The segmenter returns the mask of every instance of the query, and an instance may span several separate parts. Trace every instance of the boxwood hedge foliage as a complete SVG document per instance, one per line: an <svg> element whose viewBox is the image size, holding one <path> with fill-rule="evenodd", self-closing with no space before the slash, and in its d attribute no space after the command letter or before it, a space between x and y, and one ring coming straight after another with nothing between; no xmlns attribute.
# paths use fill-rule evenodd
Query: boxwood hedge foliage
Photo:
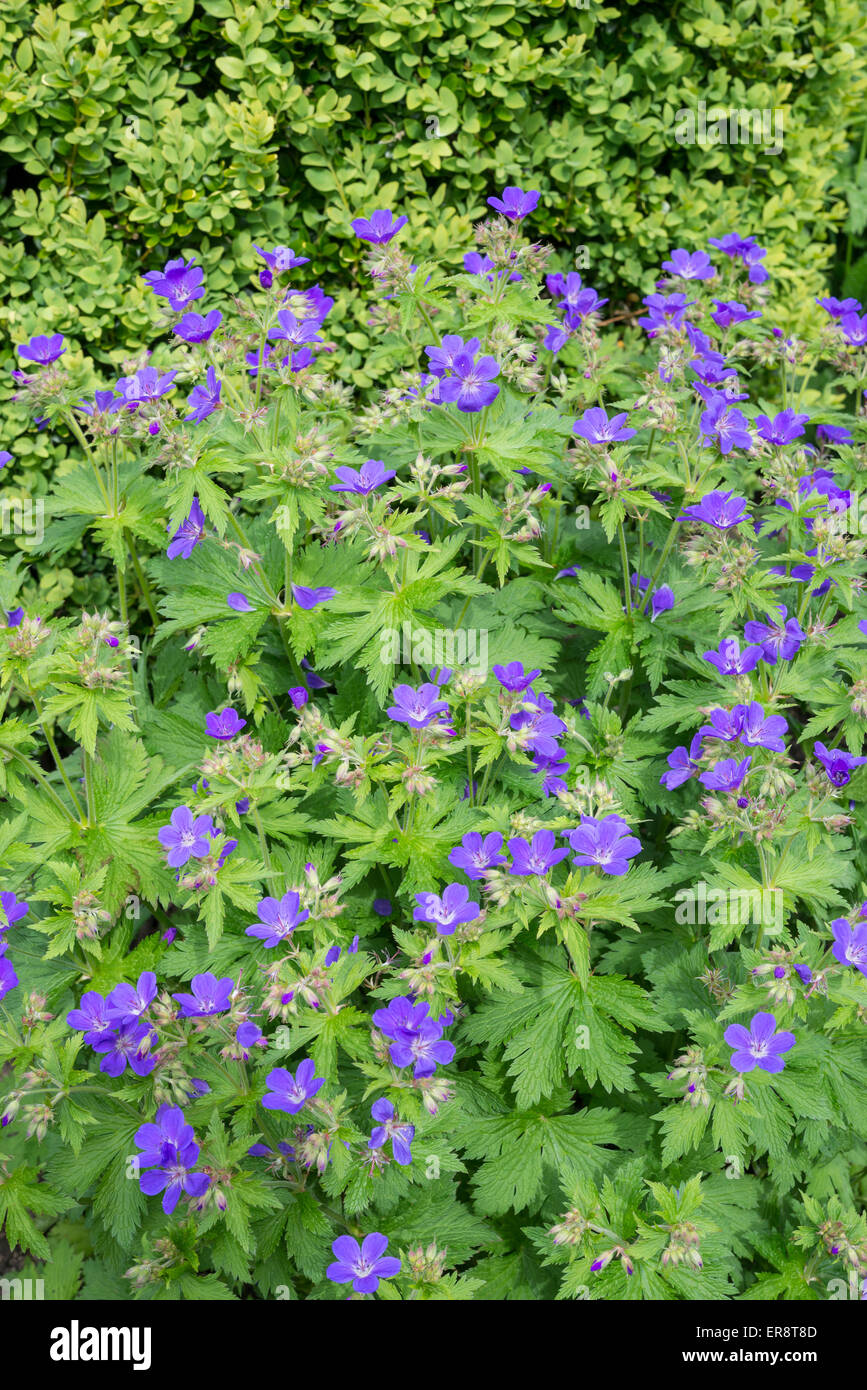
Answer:
<svg viewBox="0 0 867 1390"><path fill-rule="evenodd" d="M865 87L865 10L858 0L804 0L605 4L587 0L529 0L521 5L477 0L432 4L427 0L282 0L139 0L133 5L74 0L54 6L7 0L0 23L3 81L0 96L0 320L14 342L35 331L62 331L98 361L120 367L146 335L155 311L140 276L182 245L200 255L213 293L236 291L249 280L250 241L289 242L320 265L356 385L369 384L369 328L349 292L358 256L347 233L350 214L397 201L412 218L421 254L459 258L483 209L483 190L520 178L544 194L538 234L562 250L564 269L579 249L602 293L636 281L673 246L734 228L759 234L780 277L803 279L796 303L821 282L846 205L834 187ZM780 112L786 137L778 156L752 144L679 144L674 133L679 113L703 102L710 107ZM27 421L14 410L3 441L21 465L42 468L53 447L48 435L14 438ZM772 248L786 240L787 265Z"/></svg>

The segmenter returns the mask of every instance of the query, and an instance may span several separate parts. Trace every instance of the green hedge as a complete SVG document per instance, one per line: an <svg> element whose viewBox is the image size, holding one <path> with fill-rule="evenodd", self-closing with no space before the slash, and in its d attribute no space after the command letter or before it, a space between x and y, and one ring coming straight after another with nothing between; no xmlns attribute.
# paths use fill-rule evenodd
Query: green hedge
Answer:
<svg viewBox="0 0 867 1390"><path fill-rule="evenodd" d="M674 245L705 244L707 237L738 226L771 247L767 263L775 275L800 279L801 296L822 283L846 206L834 182L867 86L865 9L859 0L746 0L725 6L712 0L603 4L588 0L524 0L524 4L415 0L259 0L139 0L134 5L75 0L52 7L6 0L0 21L3 82L0 97L0 292L2 323L14 343L33 331L62 330L114 373L156 323L156 305L138 276L180 250L197 251L208 272L209 299L247 284L255 262L251 241L286 241L310 256L317 279L339 298L334 317L357 384L366 385L367 311L344 290L363 250L348 231L351 215L391 204L411 216L408 245L460 259L488 195L510 181L543 191L533 228L560 249L564 267L586 246L587 278L606 294L623 295ZM753 145L679 145L673 135L678 112L703 100L709 106L781 110L785 124L784 150L776 157ZM23 464L39 464L53 448L48 436L34 436L21 407L14 407L0 441Z"/></svg>

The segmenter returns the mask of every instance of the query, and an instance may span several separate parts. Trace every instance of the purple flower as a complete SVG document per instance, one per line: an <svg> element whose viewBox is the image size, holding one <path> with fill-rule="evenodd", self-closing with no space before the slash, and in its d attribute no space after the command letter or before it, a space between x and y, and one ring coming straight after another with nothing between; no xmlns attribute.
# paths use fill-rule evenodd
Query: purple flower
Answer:
<svg viewBox="0 0 867 1390"><path fill-rule="evenodd" d="M4 468L7 464L13 460L13 455L9 452L4 450L0 450L0 469Z"/></svg>
<svg viewBox="0 0 867 1390"><path fill-rule="evenodd" d="M546 275L545 280L547 290L559 306L574 310L583 291L582 278L577 272L568 272L565 276L558 272Z"/></svg>
<svg viewBox="0 0 867 1390"><path fill-rule="evenodd" d="M238 848L238 841L234 840L226 840L225 844L220 851L220 857L217 861L217 865L218 869L222 869L226 861ZM238 805L237 801L234 805Z"/></svg>
<svg viewBox="0 0 867 1390"><path fill-rule="evenodd" d="M304 707L307 703L309 699L309 692L302 686L289 688L288 693L295 709L299 709Z"/></svg>
<svg viewBox="0 0 867 1390"><path fill-rule="evenodd" d="M741 743L749 747L762 747L771 751L785 752L785 746L781 735L788 729L787 721L782 716L776 715L766 716L762 706L754 701L747 705L737 706L736 710L743 711L743 723L739 738Z"/></svg>
<svg viewBox="0 0 867 1390"><path fill-rule="evenodd" d="M238 842L237 839L227 839L219 854L217 866L218 869L222 867L226 860L234 851L237 847Z"/></svg>
<svg viewBox="0 0 867 1390"><path fill-rule="evenodd" d="M699 775L699 780L707 789L728 792L733 792L739 788L745 777L752 760L751 755L739 763L733 759L721 760L714 767Z"/></svg>
<svg viewBox="0 0 867 1390"><path fill-rule="evenodd" d="M413 1066L413 1078L421 1078L433 1075L437 1065L447 1065L453 1060L455 1053L454 1045L442 1038L442 1029L438 1023L433 1020L428 1020L416 1035L408 1041L397 1039L389 1049L390 1060L397 1067Z"/></svg>
<svg viewBox="0 0 867 1390"><path fill-rule="evenodd" d="M796 1044L796 1036L790 1032L775 1033L776 1019L772 1013L758 1012L752 1019L748 1030L744 1025L736 1024L729 1026L724 1033L724 1041L735 1050L730 1060L732 1067L742 1073L751 1071L757 1067L772 1074L782 1072L785 1064L781 1055Z"/></svg>
<svg viewBox="0 0 867 1390"><path fill-rule="evenodd" d="M191 983L192 993L173 994L172 998L181 1006L178 1018L202 1017L224 1012L230 1007L230 997L235 987L234 981L229 977L218 978L211 972L193 975Z"/></svg>
<svg viewBox="0 0 867 1390"><path fill-rule="evenodd" d="M337 492L347 492L366 497L376 488L396 476L396 469L386 470L383 460L368 459L358 471L349 467L335 467L335 476L341 481L337 484L331 484L329 490Z"/></svg>
<svg viewBox="0 0 867 1390"><path fill-rule="evenodd" d="M381 899L374 899L373 906L373 911L378 915L386 918L391 915L391 903L389 899Z"/></svg>
<svg viewBox="0 0 867 1390"><path fill-rule="evenodd" d="M371 1111L372 1117L378 1122L372 1131L368 1145L369 1150L383 1147L387 1141L391 1139L393 1159L402 1167L411 1164L412 1158L410 1146L415 1134L415 1126L395 1120L394 1106L389 1100L383 1098L373 1104Z"/></svg>
<svg viewBox="0 0 867 1390"><path fill-rule="evenodd" d="M156 1195L163 1191L162 1209L168 1215L172 1214L182 1194L197 1198L205 1194L211 1178L205 1173L192 1171L200 1153L198 1145L191 1144L175 1152L167 1159L165 1167L144 1173L140 1178L140 1189L146 1195Z"/></svg>
<svg viewBox="0 0 867 1390"><path fill-rule="evenodd" d="M6 626L9 628L14 628L20 625L24 615L24 611L23 607L18 607L6 613Z"/></svg>
<svg viewBox="0 0 867 1390"><path fill-rule="evenodd" d="M29 912L29 906L27 902L19 901L13 892L3 891L0 895L0 933L4 932Z"/></svg>
<svg viewBox="0 0 867 1390"><path fill-rule="evenodd" d="M153 1070L157 1061L147 1052L156 1035L148 1024L137 1024L134 1020L116 1027L108 1037L104 1035L92 1044L95 1052L104 1054L100 1063L100 1071L112 1077L117 1077L124 1073L127 1065L139 1077L148 1076Z"/></svg>
<svg viewBox="0 0 867 1390"><path fill-rule="evenodd" d="M378 1290L380 1279L392 1278L400 1272L401 1263L398 1258L384 1255L388 1245L387 1237L379 1233L371 1233L365 1237L361 1246L352 1236L344 1235L339 1237L332 1243L332 1251L337 1260L328 1266L326 1276L332 1283L343 1284L351 1282L355 1293L372 1294Z"/></svg>
<svg viewBox="0 0 867 1390"><path fill-rule="evenodd" d="M201 267L195 265L195 256L188 263L181 257L169 261L162 271L153 271L145 273L142 277L150 286L156 296L168 300L171 308L175 311L180 311L188 304L202 297L205 293L203 285L204 273Z"/></svg>
<svg viewBox="0 0 867 1390"><path fill-rule="evenodd" d="M840 964L847 966L851 965L867 977L867 922L859 921L853 926L845 919L836 919L831 923L834 939L833 954Z"/></svg>
<svg viewBox="0 0 867 1390"><path fill-rule="evenodd" d="M251 1156L267 1156L278 1152L288 1158L295 1159L295 1150L293 1146L285 1142L278 1142L276 1151L263 1144L255 1144L250 1146L246 1153Z"/></svg>
<svg viewBox="0 0 867 1390"><path fill-rule="evenodd" d="M573 433L592 444L602 444L627 440L637 434L634 429L624 427L623 423L627 418L627 413L623 412L614 416L609 420L606 409L600 407L590 407L573 425Z"/></svg>
<svg viewBox="0 0 867 1390"><path fill-rule="evenodd" d="M308 910L300 908L300 896L296 890L286 892L280 900L267 896L258 903L257 910L261 920L246 929L245 934L262 940L265 947L272 948L290 936L296 927L308 919L309 915Z"/></svg>
<svg viewBox="0 0 867 1390"><path fill-rule="evenodd" d="M860 316L855 313L846 313L840 318L839 325L847 341L854 346L864 346L867 342L867 314Z"/></svg>
<svg viewBox="0 0 867 1390"><path fill-rule="evenodd" d="M817 428L817 438L820 440L826 440L830 443L836 444L849 445L853 445L853 438L851 433L847 427L821 424Z"/></svg>
<svg viewBox="0 0 867 1390"><path fill-rule="evenodd" d="M373 1024L389 1038L407 1040L417 1036L424 1026L430 1025L428 1003L415 1003L411 996L398 996L391 1000L386 1007L375 1011L373 1015Z"/></svg>
<svg viewBox="0 0 867 1390"><path fill-rule="evenodd" d="M124 408L134 412L140 405L156 401L174 389L173 381L177 373L176 368L161 375L155 367L143 367L132 376L120 378L116 384L117 396L111 406L111 411L116 412Z"/></svg>
<svg viewBox="0 0 867 1390"><path fill-rule="evenodd" d="M699 731L699 736L719 739L726 742L733 742L738 740L743 726L744 710L744 705L737 705L730 711L719 708L713 709L710 714L710 724L703 725Z"/></svg>
<svg viewBox="0 0 867 1390"><path fill-rule="evenodd" d="M760 437L770 443L780 447L787 445L804 434L804 426L811 418L806 414L799 414L792 409L786 409L776 414L772 421L767 415L761 414L756 417L757 432Z"/></svg>
<svg viewBox="0 0 867 1390"><path fill-rule="evenodd" d="M796 618L787 619L787 608L779 604L779 611L783 619L783 623L763 622L751 620L745 624L744 633L747 641L761 645L763 659L769 664L776 664L778 658L788 661L795 656L806 637Z"/></svg>
<svg viewBox="0 0 867 1390"><path fill-rule="evenodd" d="M234 708L228 707L218 714L217 712L207 712L206 717L206 733L213 738L220 740L230 740L245 727L247 721L240 718Z"/></svg>
<svg viewBox="0 0 867 1390"><path fill-rule="evenodd" d="M722 454L726 455L734 448L749 449L752 445L752 438L747 428L747 421L742 412L733 407L723 394L715 394L706 411L702 414L700 423L704 434L703 443L708 446L715 438Z"/></svg>
<svg viewBox="0 0 867 1390"><path fill-rule="evenodd" d="M154 1122L144 1124L137 1131L134 1137L134 1144L142 1151L138 1156L138 1167L149 1168L158 1166L166 1160L171 1151L185 1147L195 1139L192 1126L187 1123L181 1110L164 1103L157 1111Z"/></svg>
<svg viewBox="0 0 867 1390"><path fill-rule="evenodd" d="M571 831L568 838L572 848L578 852L573 861L578 866L596 866L604 873L615 876L623 876L630 866L628 861L640 852L642 847L639 839L633 835L627 823L615 813L599 819L587 816L582 817L579 827Z"/></svg>
<svg viewBox="0 0 867 1390"><path fill-rule="evenodd" d="M395 704L389 707L387 711L389 718L395 722L402 722L415 729L427 728L440 714L448 713L449 707L447 702L438 699L439 689L434 683L424 683L417 689L405 683L395 686L393 694Z"/></svg>
<svg viewBox="0 0 867 1390"><path fill-rule="evenodd" d="M725 301L714 298L713 302L717 307L711 316L718 327L724 330L731 326L762 316L760 311L750 311L743 305L736 301Z"/></svg>
<svg viewBox="0 0 867 1390"><path fill-rule="evenodd" d="M531 704L531 708L525 708L515 712L510 718L511 729L522 732L522 745L532 753L547 757L557 757L562 753L557 738L566 731L566 724L553 713L553 705L550 699L544 695L536 696L531 688L526 694L525 705Z"/></svg>
<svg viewBox="0 0 867 1390"><path fill-rule="evenodd" d="M654 591L651 600L651 605L652 613L651 622L654 622L660 613L673 609L675 600L673 592L668 585L664 585Z"/></svg>
<svg viewBox="0 0 867 1390"><path fill-rule="evenodd" d="M387 1008L376 1011L373 1016L373 1024L394 1041L389 1051L392 1064L399 1067L414 1065L414 1078L433 1075L437 1064L445 1065L453 1060L455 1053L454 1045L442 1038L443 1024L429 1017L429 1005L425 1003L416 1004L406 995L391 1000Z"/></svg>
<svg viewBox="0 0 867 1390"><path fill-rule="evenodd" d="M96 1042L104 1041L112 1032L112 1022L109 1018L107 1000L96 991L87 991L81 998L79 1007L70 1011L67 1015L66 1021L69 1026L83 1033L85 1043L91 1046Z"/></svg>
<svg viewBox="0 0 867 1390"><path fill-rule="evenodd" d="M687 308L692 306L697 301L688 301L683 293L666 294L652 293L644 297L642 302L649 309L649 314L638 318L637 323L646 329L650 337L654 337L661 331L670 328L679 329L684 326Z"/></svg>
<svg viewBox="0 0 867 1390"><path fill-rule="evenodd" d="M488 282L493 284L493 275L489 273L495 269L495 263L487 256L474 251L463 254L463 267L467 273L475 275L485 275ZM523 278L521 274L514 272L508 275L509 282L521 281Z"/></svg>
<svg viewBox="0 0 867 1390"><path fill-rule="evenodd" d="M199 344L208 340L213 334L222 321L222 313L215 309L204 316L192 311L185 314L177 323L173 325L172 332L186 342L192 344Z"/></svg>
<svg viewBox="0 0 867 1390"><path fill-rule="evenodd" d="M513 661L505 665L494 665L493 674L502 687L511 692L523 692L531 685L533 680L541 674L537 668L525 674L522 662Z"/></svg>
<svg viewBox="0 0 867 1390"><path fill-rule="evenodd" d="M556 355L570 339L571 335L570 330L564 327L559 327L555 325L548 325L546 329L546 333L543 343L544 348Z"/></svg>
<svg viewBox="0 0 867 1390"><path fill-rule="evenodd" d="M111 408L116 398L113 390L102 391L96 390L93 403L82 401L77 404L75 408L88 416L103 415L111 412Z"/></svg>
<svg viewBox="0 0 867 1390"><path fill-rule="evenodd" d="M140 1190L147 1195L156 1195L163 1191L162 1209L171 1216L182 1194L194 1197L202 1197L210 1182L208 1174L193 1172L200 1150L194 1139L192 1127L186 1123L181 1109L163 1105L158 1110L154 1122L141 1126L135 1136L135 1145L145 1151L138 1156L139 1167L152 1169L140 1176Z"/></svg>
<svg viewBox="0 0 867 1390"><path fill-rule="evenodd" d="M453 369L456 359L460 356L472 356L479 350L480 342L479 338L472 338L465 341L457 334L445 334L440 346L426 346L424 350L429 359L429 370L436 378L442 378Z"/></svg>
<svg viewBox="0 0 867 1390"><path fill-rule="evenodd" d="M56 333L50 336L40 335L32 337L29 342L18 346L17 351L20 357L40 365L49 365L55 362L66 350L64 343L64 335Z"/></svg>
<svg viewBox="0 0 867 1390"><path fill-rule="evenodd" d="M237 591L233 591L227 597L227 606L237 612L241 613L245 613L253 611L253 606L245 595Z"/></svg>
<svg viewBox="0 0 867 1390"><path fill-rule="evenodd" d="M693 383L695 392L704 401L706 405L713 409L748 399L748 393L737 393L737 382L730 383L725 380L729 373L721 372L717 374L722 380L722 388L718 390L699 381ZM705 370L704 378L713 379L714 372ZM703 444L708 445L710 441L704 439Z"/></svg>
<svg viewBox="0 0 867 1390"><path fill-rule="evenodd" d="M456 926L475 919L479 916L480 909L478 904L469 900L469 890L461 884L454 883L446 886L441 897L434 892L423 892L415 894L415 900L419 905L414 911L414 920L436 925L438 934L444 936L453 934Z"/></svg>
<svg viewBox="0 0 867 1390"><path fill-rule="evenodd" d="M848 313L856 313L861 311L862 305L857 299L847 298L842 301L830 296L823 299L816 299L816 303L826 311L832 319L838 319Z"/></svg>
<svg viewBox="0 0 867 1390"><path fill-rule="evenodd" d="M292 249L283 245L275 247L273 251L268 251L254 244L254 249L263 259L273 274L280 274L308 263L310 258L296 256Z"/></svg>
<svg viewBox="0 0 867 1390"><path fill-rule="evenodd" d="M14 988L20 983L17 975L11 963L1 949L0 952L0 1001Z"/></svg>
<svg viewBox="0 0 867 1390"><path fill-rule="evenodd" d="M707 352L696 357L688 364L697 377L708 387L723 384L723 393L730 400L748 399L746 395L734 395L724 384L729 378L738 376L736 368L726 366L725 357L715 352ZM696 383L696 390L706 399L705 393L701 391Z"/></svg>
<svg viewBox="0 0 867 1390"><path fill-rule="evenodd" d="M303 609L311 610L337 596L337 590L328 586L316 587L308 587L292 584L291 590L294 601Z"/></svg>
<svg viewBox="0 0 867 1390"><path fill-rule="evenodd" d="M461 869L472 881L482 880L484 871L505 862L505 856L500 852L502 847L502 835L498 832L491 832L483 837L479 832L468 832L463 836L460 847L456 847L451 850L448 857L450 863L455 867Z"/></svg>
<svg viewBox="0 0 867 1390"><path fill-rule="evenodd" d="M324 1084L324 1078L316 1078L314 1061L305 1058L298 1065L294 1076L285 1068L274 1069L267 1075L267 1085L272 1089L265 1094L262 1101L263 1107L272 1110L281 1110L293 1115L299 1112L309 1100L313 1098Z"/></svg>
<svg viewBox="0 0 867 1390"><path fill-rule="evenodd" d="M752 747L763 747L771 751L786 752L781 735L787 730L787 721L780 715L766 716L762 707L757 701L748 705L738 704L730 711L716 709L711 712L711 725L701 726L700 734L732 742L737 741Z"/></svg>
<svg viewBox="0 0 867 1390"><path fill-rule="evenodd" d="M321 325L320 320L311 317L305 318L299 318L289 310L279 310L277 316L279 328L272 328L268 334L269 340L286 341L295 346L302 346L321 341L317 331Z"/></svg>
<svg viewBox="0 0 867 1390"><path fill-rule="evenodd" d="M689 252L682 248L676 248L671 253L671 259L662 262L662 269L667 271L673 276L687 280L708 280L715 277L716 271L710 262L708 254L703 251Z"/></svg>
<svg viewBox="0 0 867 1390"><path fill-rule="evenodd" d="M867 763L867 757L856 757L843 750L828 750L823 742L815 742L814 747L814 753L821 763L831 783L837 787L842 787L850 783L852 770Z"/></svg>
<svg viewBox="0 0 867 1390"><path fill-rule="evenodd" d="M179 556L188 559L197 545L201 542L205 533L205 518L196 495L192 501L191 509L188 516L171 538L167 553L168 558L173 559Z"/></svg>
<svg viewBox="0 0 867 1390"><path fill-rule="evenodd" d="M490 405L499 393L499 387L492 382L499 373L499 366L492 356L482 356L476 363L470 354L461 354L454 360L453 374L442 381L439 390L440 401L444 403L455 402L460 411L467 413L477 412Z"/></svg>
<svg viewBox="0 0 867 1390"><path fill-rule="evenodd" d="M136 986L126 982L121 982L113 988L106 1000L106 1012L113 1023L117 1022L128 1023L137 1019L145 1013L157 995L156 974L152 971L145 971L140 975Z"/></svg>
<svg viewBox="0 0 867 1390"><path fill-rule="evenodd" d="M754 284L761 284L767 281L770 273L759 263L767 254L766 249L760 247L750 238L742 255L743 264L748 268L748 280Z"/></svg>
<svg viewBox="0 0 867 1390"><path fill-rule="evenodd" d="M709 244L722 252L729 257L742 259L750 248L755 245L753 238L743 238L736 232L727 233L721 238L709 238Z"/></svg>
<svg viewBox="0 0 867 1390"><path fill-rule="evenodd" d="M571 302L567 299L564 304L564 320L566 328L571 331L575 331L579 327L583 319L596 312L609 302L608 298L600 299L596 290L590 287L585 287Z"/></svg>
<svg viewBox="0 0 867 1390"><path fill-rule="evenodd" d="M394 218L390 210L374 210L369 219L357 218L352 221L351 226L357 238L378 245L387 244L402 228L408 221L406 216Z"/></svg>
<svg viewBox="0 0 867 1390"><path fill-rule="evenodd" d="M747 646L741 653L738 638L730 637L722 640L718 650L703 652L703 658L715 667L723 675L738 675L751 672L755 668L762 656L762 648L758 645Z"/></svg>
<svg viewBox="0 0 867 1390"><path fill-rule="evenodd" d="M571 767L564 754L558 757L546 757L537 753L533 755L534 770L543 775L542 792L545 797L556 796L561 792L567 790L565 775Z"/></svg>
<svg viewBox="0 0 867 1390"><path fill-rule="evenodd" d="M211 815L202 815L195 817L189 807L181 806L172 811L169 825L161 827L158 833L158 839L162 847L168 851L167 863L170 868L181 868L191 858L201 859L208 855L211 847L210 840L216 833Z"/></svg>
<svg viewBox="0 0 867 1390"><path fill-rule="evenodd" d="M187 404L192 407L189 413L184 417L185 421L192 421L199 422L211 414L221 405L221 382L217 379L214 366L208 367L205 385L197 384L187 399Z"/></svg>
<svg viewBox="0 0 867 1390"><path fill-rule="evenodd" d="M488 205L511 221L520 221L534 210L538 204L540 193L532 190L527 192L516 186L506 186L503 192L502 198L490 197L486 200Z"/></svg>
<svg viewBox="0 0 867 1390"><path fill-rule="evenodd" d="M721 530L727 530L747 520L746 499L735 496L734 492L724 493L716 490L707 494L696 504L686 507L679 520L693 519Z"/></svg>
<svg viewBox="0 0 867 1390"><path fill-rule="evenodd" d="M692 739L689 750L684 746L678 746L668 756L667 761L670 770L662 775L659 782L669 790L673 790L691 778L698 769L702 745L702 733L698 732Z"/></svg>
<svg viewBox="0 0 867 1390"><path fill-rule="evenodd" d="M250 1051L264 1038L259 1025L252 1021L247 1021L240 1024L236 1032L236 1040L243 1051L245 1060L249 1055Z"/></svg>
<svg viewBox="0 0 867 1390"><path fill-rule="evenodd" d="M508 841L508 848L512 856L512 864L509 870L510 874L523 877L544 875L569 854L568 848L555 849L555 833L547 828L536 832L529 843L521 838L515 837Z"/></svg>

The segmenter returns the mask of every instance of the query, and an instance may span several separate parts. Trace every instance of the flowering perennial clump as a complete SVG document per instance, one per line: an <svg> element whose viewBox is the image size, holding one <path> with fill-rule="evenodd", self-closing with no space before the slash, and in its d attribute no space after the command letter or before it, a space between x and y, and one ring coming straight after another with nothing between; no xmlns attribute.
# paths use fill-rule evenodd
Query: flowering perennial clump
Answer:
<svg viewBox="0 0 867 1390"><path fill-rule="evenodd" d="M607 332L606 299L532 236L541 192L512 185L493 195L459 273L412 260L408 216L367 206L347 220L347 246L364 268L376 343L366 392L337 377L331 350L346 329L310 261L287 246L255 246L249 293L217 303L193 246L144 276L153 341L112 380L51 325L19 347L18 397L71 454L52 484L43 552L71 564L85 549L99 606L79 614L18 555L2 571L0 897L0 1213L9 1241L43 1262L65 1241L91 1297L105 1298L671 1299L816 1298L839 1271L867 1280L867 1234L855 1200L865 1158L867 610L857 488L867 462L865 317L857 301L819 300L796 339L775 325L773 258L744 228L669 253L629 327Z"/></svg>

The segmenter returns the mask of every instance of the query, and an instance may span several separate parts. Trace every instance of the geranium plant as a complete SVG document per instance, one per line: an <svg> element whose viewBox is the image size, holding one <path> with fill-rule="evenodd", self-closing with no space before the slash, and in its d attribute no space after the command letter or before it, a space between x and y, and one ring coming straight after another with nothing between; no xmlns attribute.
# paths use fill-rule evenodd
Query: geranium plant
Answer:
<svg viewBox="0 0 867 1390"><path fill-rule="evenodd" d="M0 893L0 1220L58 1297L125 1299L817 1299L867 1278L864 1216L867 915L863 842L867 645L858 479L864 464L867 317L855 301L821 300L803 340L774 328L774 287L757 240L737 229L702 248L673 247L635 324L530 238L539 193L510 185L495 197L457 276L411 256L412 225L391 209L360 208L351 226L366 261L376 391L358 395L332 369L331 300L310 259L285 246L260 246L259 290L217 305L189 247L143 277L160 308L159 331L114 384L99 381L75 343L48 331L19 346L18 397L69 450L45 508L44 536L3 569ZM109 579L112 603L77 613L37 584L39 553Z"/></svg>

